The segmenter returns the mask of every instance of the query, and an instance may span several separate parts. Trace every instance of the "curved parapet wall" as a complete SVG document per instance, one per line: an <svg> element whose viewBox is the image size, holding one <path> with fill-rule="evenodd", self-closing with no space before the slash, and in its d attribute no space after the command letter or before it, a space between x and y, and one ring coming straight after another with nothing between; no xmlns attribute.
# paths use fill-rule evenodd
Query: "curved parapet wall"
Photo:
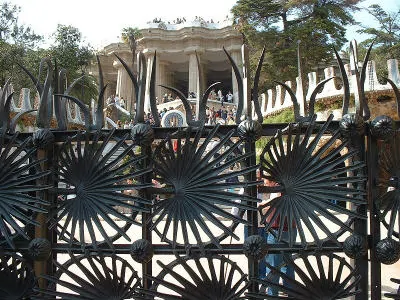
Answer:
<svg viewBox="0 0 400 300"><path fill-rule="evenodd" d="M184 28L193 27L199 27L211 29L220 29L232 26L233 20L226 18L225 20L216 22L212 20L206 20L200 17L197 17L193 20L187 20L184 18L172 21L168 21L159 19L159 20L155 19L152 21L147 23L140 27L142 29L153 29L157 28L167 30L179 30Z"/></svg>
<svg viewBox="0 0 400 300"><path fill-rule="evenodd" d="M270 89L260 95L260 105L263 116L267 116L281 110L292 106L292 102L289 94L281 85L277 85L274 89ZM370 61L367 66L366 79L364 85L365 92L376 91L392 90L391 84L382 84L379 82L374 61ZM30 97L30 93L29 89L22 89L19 102L12 101L11 110L15 112L27 111L33 107ZM326 98L343 95L343 88L337 88L333 80L328 82L316 97L317 101ZM73 124L83 124L82 111L77 104L67 105L67 111L68 121ZM394 59L387 60L388 74L388 78L392 80L400 88L400 76L398 60ZM316 72L308 73L308 84L306 96L306 100L309 101L312 92L318 84ZM335 76L339 77L339 73L335 73L334 67L329 67L324 70L325 79ZM295 91L297 90L290 81L284 82ZM346 72L350 77L350 69L349 65L345 65ZM353 88L350 81L350 92L353 93ZM171 106L172 102L165 105ZM254 117L256 116L254 112Z"/></svg>
<svg viewBox="0 0 400 300"><path fill-rule="evenodd" d="M279 84L275 89L270 89L266 92L260 95L260 106L264 117L277 112L285 108L291 107L292 103L288 92L283 89ZM367 66L366 79L364 85L364 92L377 91L390 90L393 88L388 84L382 84L378 81L378 77L376 71L375 61L369 61ZM333 79L325 84L324 88L317 94L316 98L317 100L335 96L339 96L343 95L343 87L338 88ZM387 60L388 74L388 78L392 80L400 88L400 77L398 60L394 59ZM309 101L311 94L318 84L316 71L308 74L308 86L306 89L306 100ZM324 69L324 76L321 80L327 79L334 76L340 78L340 74L335 72L334 67L329 67ZM295 91L298 89L289 81L285 83ZM349 65L345 65L346 72L350 78L351 73ZM353 88L350 81L350 91L353 95Z"/></svg>

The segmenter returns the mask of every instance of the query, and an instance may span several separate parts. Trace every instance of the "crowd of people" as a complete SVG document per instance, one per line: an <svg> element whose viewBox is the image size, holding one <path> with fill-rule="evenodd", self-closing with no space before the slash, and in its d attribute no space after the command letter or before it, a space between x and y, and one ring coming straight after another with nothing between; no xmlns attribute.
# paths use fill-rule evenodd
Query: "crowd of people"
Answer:
<svg viewBox="0 0 400 300"><path fill-rule="evenodd" d="M236 115L236 108L228 106L223 106L215 110L215 107L206 107L206 120L205 125L214 125L218 124L223 125L236 125L235 119ZM119 119L116 122L118 129L131 129L134 125L133 119L123 121ZM155 125L154 118L151 112L144 115L144 119L145 123L151 125L151 126ZM161 110L158 116L159 116L160 121L164 116L169 110L173 110L173 106L169 108L165 108Z"/></svg>
<svg viewBox="0 0 400 300"><path fill-rule="evenodd" d="M208 108L210 107L206 107L206 124L209 125L214 125L218 124L223 125L235 125L236 110L235 106L229 107L231 106L222 106L218 109L213 108L215 107Z"/></svg>
<svg viewBox="0 0 400 300"><path fill-rule="evenodd" d="M221 105L224 105L225 102L232 103L233 103L234 96L233 95L231 91L227 91L229 92L225 95L223 93L221 89L219 89L216 93L215 89L212 89L209 95L208 100L213 100L220 101Z"/></svg>
<svg viewBox="0 0 400 300"><path fill-rule="evenodd" d="M216 92L213 88L209 96L209 100L221 101L221 107L218 108L206 106L206 125L214 125L218 124L223 125L235 125L236 109L236 105L229 105L229 103L233 103L233 96L230 90L225 96L220 89ZM106 101L106 105L110 110L114 105L124 109L127 109L127 102L122 95L120 98L119 95L115 94L108 97ZM121 112L117 111L116 117L112 120L118 119L115 122L118 129L129 129L133 127L134 123L133 119L126 120ZM160 101L156 98L157 105L162 104L179 99L178 95L174 98L170 92L169 94L164 94ZM147 113L144 117L144 122L150 125L155 125L153 114L151 113ZM158 116L161 120L167 111L174 109L172 106L171 107L160 110ZM196 98L196 92L188 92L189 99Z"/></svg>
<svg viewBox="0 0 400 300"><path fill-rule="evenodd" d="M225 102L232 103L233 103L234 97L231 91L230 92L229 90L225 96L220 88L218 91L216 91L213 88L208 96L208 100L210 100L219 101L223 106ZM165 93L161 100L161 102L158 101L158 97L157 100L157 104L161 104L169 102L180 99L179 96L173 97L171 93ZM188 94L188 99L193 99L197 98L196 92L192 91L191 90Z"/></svg>

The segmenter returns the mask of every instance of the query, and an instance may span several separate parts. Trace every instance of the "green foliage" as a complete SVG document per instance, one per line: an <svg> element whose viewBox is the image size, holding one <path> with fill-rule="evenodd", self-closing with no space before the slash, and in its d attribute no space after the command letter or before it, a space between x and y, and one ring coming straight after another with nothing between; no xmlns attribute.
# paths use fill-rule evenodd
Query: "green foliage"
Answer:
<svg viewBox="0 0 400 300"><path fill-rule="evenodd" d="M256 148L256 164L259 164L260 159L260 155L267 144L270 141L271 137L264 136L257 140L255 144Z"/></svg>
<svg viewBox="0 0 400 300"><path fill-rule="evenodd" d="M359 0L348 1L344 0L328 1L302 1L298 0L286 1L264 0L239 0L232 9L236 27L244 34L246 41L252 49L251 54L259 56L259 50L265 46L267 51L261 79L260 87L268 87L273 80L294 80L298 74L297 67L297 41L301 41L301 50L304 68L303 72L310 72L312 68L322 62L331 60L334 45L339 50L346 41L345 36L345 26L356 23L351 13L359 9L357 5ZM254 58L252 64L253 69L256 64Z"/></svg>
<svg viewBox="0 0 400 300"><path fill-rule="evenodd" d="M314 109L315 112L320 112L325 111L338 109L342 108L343 104L343 98L341 97L333 97L331 98L318 100L315 102ZM354 96L351 96L349 101L354 100Z"/></svg>
<svg viewBox="0 0 400 300"><path fill-rule="evenodd" d="M8 2L0 3L0 86L3 86L5 82L8 78L12 78L12 82L14 89L17 93L23 87L33 88L31 81L17 64L22 64L29 69L35 62L39 61L37 53L41 52L34 49L43 38L33 32L30 27L26 27L18 23L18 15L21 9L17 6L13 5Z"/></svg>
<svg viewBox="0 0 400 300"><path fill-rule="evenodd" d="M50 49L50 55L57 63L59 69L64 68L67 70L67 78L69 83L71 83L85 74L86 69L94 58L94 52L91 46L83 42L80 31L76 28L71 26L67 26L59 24L56 31L53 35L55 42ZM71 93L71 95L80 99L87 104L89 104L91 99L97 99L97 85L96 80L94 77L86 75L82 80L78 80L77 83Z"/></svg>
<svg viewBox="0 0 400 300"><path fill-rule="evenodd" d="M42 40L41 36L35 34L30 27L26 27L23 25L18 24L18 15L21 10L21 8L8 2L3 2L0 6L0 41L16 44L22 45L29 48L33 48Z"/></svg>
<svg viewBox="0 0 400 300"><path fill-rule="evenodd" d="M128 44L131 50L132 54L132 60L131 65L132 63L132 69L135 63L135 58L137 46L137 40L142 37L142 33L140 31L137 27L133 28L132 27L122 28L121 38L124 43Z"/></svg>
<svg viewBox="0 0 400 300"><path fill-rule="evenodd" d="M384 11L379 5L376 4L369 7L368 11L373 18L378 22L378 26L370 28L361 25L362 29L358 30L359 33L367 34L371 37L360 43L359 51L361 55L365 55L367 49L373 42L374 44L373 50L372 48L370 59L376 61L376 72L381 83L386 83L381 79L388 76L387 71L387 59L400 59L400 10L391 12Z"/></svg>
<svg viewBox="0 0 400 300"><path fill-rule="evenodd" d="M130 27L126 27L128 28L123 28L122 31L121 35L122 41L130 45L130 47L132 42L133 44L131 45L136 46L136 40L142 37L142 35L140 31L137 27L134 28Z"/></svg>
<svg viewBox="0 0 400 300"><path fill-rule="evenodd" d="M361 45L368 46L374 41L375 47L375 52L377 56L382 56L386 59L395 58L400 58L400 8L398 11L388 12L384 11L377 3L373 5L369 6L368 13L378 22L379 26L377 27L368 27L362 26L362 29L358 30L359 33L367 34L371 36L370 38L365 40Z"/></svg>
<svg viewBox="0 0 400 300"><path fill-rule="evenodd" d="M274 115L269 116L265 118L263 123L265 124L278 123L288 123L293 122L295 121L294 116L294 112L292 108L287 108Z"/></svg>

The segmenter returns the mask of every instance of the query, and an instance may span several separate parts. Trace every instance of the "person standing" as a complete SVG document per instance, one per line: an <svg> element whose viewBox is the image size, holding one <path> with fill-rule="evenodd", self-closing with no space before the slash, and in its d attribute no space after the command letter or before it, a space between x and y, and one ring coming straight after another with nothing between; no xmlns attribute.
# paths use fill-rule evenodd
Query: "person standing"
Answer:
<svg viewBox="0 0 400 300"><path fill-rule="evenodd" d="M120 99L118 95L119 94L116 94L114 99L115 103L115 105L120 106Z"/></svg>
<svg viewBox="0 0 400 300"><path fill-rule="evenodd" d="M218 100L221 102L221 106L223 106L224 102L224 95L222 94L222 90L218 90L217 95Z"/></svg>
<svg viewBox="0 0 400 300"><path fill-rule="evenodd" d="M294 267L290 265L284 265L284 257L282 253L271 253L265 256L265 261L270 265L277 268L288 277L294 279L295 277ZM280 222L282 221L279 215L275 220L267 234L267 244L275 244L279 242L277 238L279 234ZM271 273L271 269L266 266L266 274L271 282L277 284L279 283L280 275L274 272ZM281 239L285 240L289 240L288 226L287 222L288 221L284 220L284 225ZM274 286L270 286L268 289L267 294L273 296L278 296L278 288ZM269 201L278 197L282 197L280 193L270 193ZM283 277L283 285L288 288L290 288L290 282ZM274 212L267 218L267 222L270 222L274 216ZM271 187L277 184L273 182L269 182ZM296 230L295 224L292 224L292 229Z"/></svg>
<svg viewBox="0 0 400 300"><path fill-rule="evenodd" d="M227 102L232 103L233 101L233 95L230 90L226 96L226 98Z"/></svg>
<svg viewBox="0 0 400 300"><path fill-rule="evenodd" d="M261 214L262 210L260 207L268 202L270 198L270 193L261 193L257 188L257 197L259 201L257 205L259 209L257 215L257 224L258 222L257 234L263 238L266 242L268 238L268 234L263 223L261 221L262 216ZM269 269L266 264L267 260L266 261L267 256L265 256L259 260L258 265L258 269L259 279L264 279L268 276ZM263 185L270 185L269 180L261 178L260 171L257 171L257 181L264 181ZM248 226L246 224L244 227L244 237L245 241L248 238L249 234ZM239 210L237 207L233 207L231 211L233 215L239 216ZM242 218L247 219L247 211Z"/></svg>
<svg viewBox="0 0 400 300"><path fill-rule="evenodd" d="M259 278L260 279L265 279L268 273L269 268L268 270L266 263L266 256L263 257L265 258L260 259L258 264ZM258 218L258 231L257 233L266 241L267 241L268 235L266 230L264 224L261 223L261 219L262 215L260 209L257 214ZM258 208L259 207L268 202L270 198L270 194L268 193L260 193L257 189L257 198L261 201L257 203ZM257 173L257 180L262 180L259 170ZM264 179L264 185L269 185L270 183L268 179Z"/></svg>
<svg viewBox="0 0 400 300"><path fill-rule="evenodd" d="M125 110L125 100L121 95L120 104L121 108L124 108Z"/></svg>

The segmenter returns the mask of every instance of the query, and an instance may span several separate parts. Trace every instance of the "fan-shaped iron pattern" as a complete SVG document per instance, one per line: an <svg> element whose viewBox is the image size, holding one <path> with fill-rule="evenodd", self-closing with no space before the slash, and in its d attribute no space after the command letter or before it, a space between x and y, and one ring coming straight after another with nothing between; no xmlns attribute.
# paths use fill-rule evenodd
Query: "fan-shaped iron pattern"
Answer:
<svg viewBox="0 0 400 300"><path fill-rule="evenodd" d="M370 113L364 87L371 44L360 69L355 40L350 45L351 85L359 91L354 94L355 113L349 113L350 92L348 72L335 49L344 91L341 121L315 122L314 106L318 91L333 77L318 83L307 104L302 102L287 84L278 82L288 93L293 103L296 124L264 124L258 99L259 81L266 49L262 51L255 75L250 77L247 45L242 46L243 73L224 47L236 79L237 88L235 126L204 127L208 95L220 82L213 83L204 91L203 75L199 77L197 120L193 120L192 108L184 93L175 88L161 85L181 97L189 128L159 128L155 92L157 57L156 51L147 66L145 54L139 50L136 73L123 59L116 55L132 82L136 101L135 124L133 130L104 130L104 97L107 92L99 57L97 57L99 84L97 104L90 109L80 100L69 94L81 77L65 88L66 70L59 70L48 56L41 60L37 78L27 68L18 64L32 81L40 97L36 119L36 133L14 134L17 120L32 111L22 111L10 120L12 93L8 94L10 79L5 82L0 98L0 299L155 299L265 299L264 289L273 284L292 299L343 299L355 295L356 300L368 299L368 278L376 280L370 285L371 293L381 299L381 264L393 264L399 260L399 231L394 227L399 218L399 168L398 121L381 115L369 124ZM276 267L269 266L272 270L265 281L257 281L257 262L267 250L273 254L284 249L285 263L294 267L296 276L290 288L272 282L271 275L286 276ZM282 195L259 207L263 212L262 221L269 234L274 234L281 242L286 225L289 231L288 244L266 245L255 235L259 224L256 218L258 188L269 193L278 192ZM67 131L67 101L75 103L83 113L86 132ZM260 156L262 177L275 181L278 185L264 188L256 181L256 144L265 137L270 137ZM230 237L239 238L237 228L240 223L249 226L250 238L243 244L227 244ZM153 275L152 260L161 254L176 255L171 263L159 262L161 273ZM249 277L225 254L245 255ZM33 271L20 253L33 260L35 275L42 275L50 285L43 288L44 279L39 281L40 289L35 289L36 281ZM145 105L148 96L156 127L145 124ZM400 92L395 82L387 78L396 96L398 118L400 114ZM141 226L142 234L133 240L128 232L134 223ZM139 277L133 266L133 259L142 264L143 276ZM388 228L387 238L380 238L381 222ZM69 255L69 260L63 264L58 254ZM204 74L199 58L196 53L199 74ZM233 205L239 209L238 215L228 211ZM53 266L45 260L49 254L54 260ZM301 75L301 54L298 46L299 70ZM275 221L280 221L277 231L271 229ZM252 120L251 103L258 120ZM134 190L134 196L124 194L125 190ZM300 116L301 103L307 116ZM153 242L153 231L161 238ZM140 147L140 155L133 153L136 146ZM57 125L53 126L53 106ZM32 225L41 226L35 232ZM248 220L242 219L246 211ZM392 293L388 297L399 298Z"/></svg>
<svg viewBox="0 0 400 300"><path fill-rule="evenodd" d="M163 269L157 277L150 277L154 283L151 289L147 290L140 290L144 295L160 297L162 299L185 299L192 300L203 299L207 300L216 299L239 299L250 284L245 273L238 267L236 263L223 256L213 255L199 257L181 257L177 256L175 260L166 266L160 261L156 261Z"/></svg>
<svg viewBox="0 0 400 300"><path fill-rule="evenodd" d="M248 293L247 296L256 299L286 299L307 300L330 299L328 300L341 299L353 296L360 292L357 285L361 278L356 269L351 266L344 258L332 253L325 255L318 253L312 253L308 254L302 254L291 256L287 254L284 257L284 262L282 266L275 267L268 265L272 270L265 280L256 280L261 286L259 294ZM289 265L293 266L295 273L295 279L289 278L280 271L280 267L284 267L285 265ZM271 297L266 294L267 289L272 286L275 287L282 293L288 296L281 296ZM271 275L283 278L289 283L287 286L271 281Z"/></svg>
<svg viewBox="0 0 400 300"><path fill-rule="evenodd" d="M240 139L238 132L217 126L213 128L191 128L170 130L167 136L154 129L155 140L150 146L151 152L144 155L136 153L134 141L127 131L79 132L73 134L55 135L54 147L56 188L45 184L49 170L41 170L42 159L34 159L38 152L51 153L51 144L39 149L32 147L31 139L15 135L5 136L1 140L0 167L0 217L1 247L16 253L21 248L29 254L29 242L33 241L31 225L37 225L36 214L49 212L49 227L63 242L57 244L52 240L54 265L58 272L43 276L49 283L47 288L37 289L32 270L26 262L13 263L13 258L0 250L2 264L0 285L8 293L26 293L33 299L48 299L55 297L67 299L149 299L153 297L168 298L165 289L169 289L173 294L169 299L207 299L202 291L213 291L208 295L228 299L235 299L246 296L256 299L269 299L261 292L255 294L251 284L257 282L265 288L272 283L268 280L261 282L254 279L256 271L249 269L247 275L231 259L213 253L247 253L249 260L259 260L258 254L265 251L258 243L249 247L260 247L251 252L242 245L226 245L227 237L239 238L238 223L253 224L225 208L235 206L242 212L256 210L256 199L248 194L238 194L240 188L248 190L261 183L251 179L258 166L247 163L254 153L243 151L247 143L254 143L253 139ZM279 289L293 299L337 299L361 293L355 286L360 280L360 275L345 260L324 249L325 244L335 243L335 251L350 251L350 256L360 260L362 255L354 255L353 248L365 249L361 239L349 250L343 247L340 235L353 233L352 224L362 218L357 208L365 203L366 193L363 188L366 181L362 171L366 163L357 161L358 153L355 147L348 147L346 140L331 122L317 122L312 118L308 123L289 124L287 128L274 131L274 135L265 146L260 156L262 177L277 181L278 186L265 188L269 192L282 192L281 196L268 203L268 212L263 214L263 221L269 232L274 219L279 218L289 224L294 223L296 228L289 227L288 245L284 245L287 263L295 267L296 277L290 290L279 285ZM381 151L378 161L383 170L374 188L384 191L376 200L380 209L380 219L388 229L390 238L399 240L395 225L398 218L398 132L389 140L385 139L387 152ZM125 260L119 254L131 255L144 265L150 264L161 252L178 255L172 263L158 262L162 270L158 275L151 272L138 275L129 259ZM135 238L128 236L127 231L132 224L139 224L148 231ZM322 249L321 254L289 256L301 247ZM53 195L59 198L51 207L42 199L41 194ZM154 231L166 245L161 246L147 237ZM55 255L70 253L70 260L65 263L58 262ZM325 223L325 219L341 228L333 232ZM137 196L129 196L120 192L129 189L138 191ZM210 223L223 233L217 235L208 227ZM331 200L346 203L350 209L334 204ZM140 276L151 283L143 289ZM285 222L281 222L277 234L280 238ZM227 183L234 176L240 178L239 182ZM153 177L159 183L157 187L149 183ZM294 228L301 243L297 244L294 239ZM115 242L122 237L127 243L120 245ZM313 238L312 242L306 239L306 230ZM54 285L63 286L62 291L52 289ZM119 207L129 210L128 214L120 212ZM317 230L322 231L326 237L320 238ZM111 250L119 253L112 255L104 254ZM112 228L113 234L109 233L104 224ZM241 165L232 172L231 165ZM126 179L133 179L133 184L127 184ZM279 270L272 268L274 272L284 276ZM136 217L140 212L143 217L144 221ZM339 219L338 215L346 216L345 220ZM388 257L386 261L394 261L394 257ZM40 298L34 291L41 292Z"/></svg>
<svg viewBox="0 0 400 300"><path fill-rule="evenodd" d="M43 180L50 172L46 170L41 171L40 164L44 161L35 159L36 150L31 144L31 138L19 139L17 133L11 136L5 135L0 137L0 244L6 244L15 249L14 238L17 236L21 236L29 241L30 237L27 231L27 226L32 225L40 225L35 219L37 213L43 213L47 212L47 203L38 193L49 188L49 186L43 184Z"/></svg>
<svg viewBox="0 0 400 300"><path fill-rule="evenodd" d="M162 240L170 243L173 247L177 247L178 227L182 227L183 246L202 246L211 243L220 248L220 241L228 235L239 239L231 227L224 224L220 219L224 218L231 220L233 224L245 221L223 209L223 205L229 207L235 206L245 210L255 210L255 205L248 205L252 202L256 203L257 199L246 195L239 195L238 189L253 186L258 182L244 179L234 183L227 181L233 177L245 176L256 170L257 166L248 166L235 171L229 170L234 164L243 162L254 153L247 153L235 154L241 144L240 140L236 142L231 141L233 130L221 137L217 135L218 125L213 130L207 130L201 128L193 132L191 128L177 132L160 143L155 150L153 163L154 167L155 178L163 187L158 190L161 199L155 202L152 215L153 221L151 228L160 234ZM205 222L210 222L223 232L222 236L216 236ZM164 227L160 230L156 226L166 218ZM205 240L201 237L199 228L205 233L209 240ZM195 244L188 239L191 232L196 240ZM171 231L172 238L168 238L169 230ZM240 203L234 202L241 199Z"/></svg>
<svg viewBox="0 0 400 300"><path fill-rule="evenodd" d="M35 275L33 270L26 260L19 255L10 253L0 253L0 299L29 299L34 293L34 289L37 283Z"/></svg>
<svg viewBox="0 0 400 300"><path fill-rule="evenodd" d="M396 131L392 138L382 147L379 156L379 171L380 169L378 184L382 192L376 202L380 214L380 218L388 231L387 236L388 238L393 237L400 238L400 228L396 228L395 223L400 224L400 178L400 132Z"/></svg>
<svg viewBox="0 0 400 300"><path fill-rule="evenodd" d="M150 202L140 196L135 197L122 193L128 189L140 189L151 186L140 182L140 177L150 172L150 168L144 168L142 163L145 157L141 155L135 155L132 150L134 145L126 145L125 141L127 135L116 141L112 141L113 130L106 134L99 132L93 134L89 133L80 133L63 144L58 154L58 167L56 173L59 179L59 183L67 188L58 188L58 194L64 198L58 197L57 207L52 211L51 220L53 226L58 226L60 230L59 236L71 244L79 244L83 247L89 244L96 248L101 241L96 235L97 230L104 241L109 247L113 248L113 241L121 236L130 241L126 231L132 223L140 224L132 217L139 212L150 212L144 206ZM103 224L102 219L117 233L110 237ZM132 211L131 215L126 215L118 210L122 207ZM133 179L136 183L126 184L127 179ZM116 220L126 222L124 226L119 225ZM106 146L110 146L106 152Z"/></svg>
<svg viewBox="0 0 400 300"><path fill-rule="evenodd" d="M141 279L138 275L137 271L132 267L130 263L122 258L115 255L107 256L99 254L93 255L82 255L78 256L70 255L70 259L64 264L54 263L58 268L58 273L54 276L43 276L49 283L49 287L44 290L39 290L41 296L33 299L54 299L54 297L69 300L81 299L94 300L117 300L132 299L136 293L136 289L141 286ZM58 289L53 289L56 284Z"/></svg>
<svg viewBox="0 0 400 300"><path fill-rule="evenodd" d="M362 185L366 180L361 171L365 166L364 162L354 160L358 151L346 148L346 142L340 141L340 131L329 132L330 118L324 124L317 124L314 117L309 124L290 124L284 131L279 131L266 145L260 157L262 176L277 183L274 187L267 187L268 192L278 192L282 194L261 207L265 209L262 219L268 231L274 223L279 220L278 240L281 240L282 232L288 227L289 235L288 242L291 246L295 243L296 233L300 236L301 244L305 246L310 243L315 244L320 247L324 241L328 240L338 242L338 236L345 231L352 231L350 224L356 218L364 218L354 210L350 210L331 201L350 203L355 207L361 204L365 204L365 191ZM327 226L323 217L341 228L338 232L332 232L331 228ZM342 214L348 217L347 221L341 221L336 214ZM308 241L305 234L307 230L311 235L314 241ZM326 239L321 239L316 227L326 235Z"/></svg>

